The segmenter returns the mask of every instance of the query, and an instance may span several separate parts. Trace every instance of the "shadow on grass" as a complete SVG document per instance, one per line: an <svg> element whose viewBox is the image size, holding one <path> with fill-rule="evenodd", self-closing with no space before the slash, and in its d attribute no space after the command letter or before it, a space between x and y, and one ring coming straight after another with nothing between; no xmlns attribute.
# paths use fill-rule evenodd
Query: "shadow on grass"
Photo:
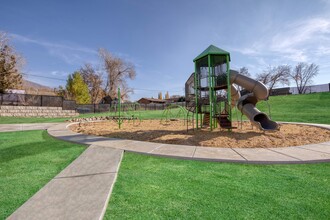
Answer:
<svg viewBox="0 0 330 220"><path fill-rule="evenodd" d="M58 151L63 149L74 148L77 146L75 145L69 145L64 142L65 144L63 145L55 139L49 136L47 132L45 131L43 132L42 133L42 137L43 141L39 141L31 143L13 145L13 146L2 149L0 149L0 163L5 163L9 161L21 158L37 155L42 154L48 152ZM55 142L57 144L55 148L54 146ZM24 135L23 133L20 135Z"/></svg>

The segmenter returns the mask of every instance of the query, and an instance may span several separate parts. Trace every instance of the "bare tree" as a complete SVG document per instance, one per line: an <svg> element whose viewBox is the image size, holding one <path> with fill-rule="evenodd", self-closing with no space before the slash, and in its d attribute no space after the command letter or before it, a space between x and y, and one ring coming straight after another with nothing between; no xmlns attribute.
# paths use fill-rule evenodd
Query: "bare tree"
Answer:
<svg viewBox="0 0 330 220"><path fill-rule="evenodd" d="M0 33L0 93L4 92L8 89L17 89L21 88L22 84L22 76L20 72L19 73L19 69L23 64L23 60L21 56L15 52L14 48L9 43L9 39L5 33L1 32Z"/></svg>
<svg viewBox="0 0 330 220"><path fill-rule="evenodd" d="M93 104L99 103L101 99L102 99L104 95L104 91L102 87L103 79L102 80L102 75L101 73L97 73L91 64L86 63L80 70L80 72L82 76L85 83L87 84L89 93L91 97L91 100Z"/></svg>
<svg viewBox="0 0 330 220"><path fill-rule="evenodd" d="M241 67L239 71L239 74L249 77L251 77L251 75L248 70L249 69L245 67ZM238 85L237 86L238 90L240 91L244 88Z"/></svg>
<svg viewBox="0 0 330 220"><path fill-rule="evenodd" d="M279 65L281 66L274 67L270 67L262 73L261 74L257 74L256 80L257 80L261 82L268 86L269 90L271 91L272 89L280 84L285 85L289 85L290 83L289 79L290 75L291 67L287 65Z"/></svg>
<svg viewBox="0 0 330 220"><path fill-rule="evenodd" d="M121 90L120 95L121 93L121 100L124 100L125 101L129 99L129 95L134 93L134 90L128 87L126 82L122 82L121 87L120 85Z"/></svg>
<svg viewBox="0 0 330 220"><path fill-rule="evenodd" d="M249 69L245 67L241 67L239 71L239 74L249 77L251 77L251 75L248 70Z"/></svg>
<svg viewBox="0 0 330 220"><path fill-rule="evenodd" d="M136 75L135 68L133 64L113 55L105 49L101 48L100 50L99 48L99 54L103 62L104 68L106 72L106 83L105 90L108 95L113 99L117 97L117 88L119 87L121 88L121 92L123 98L127 98L130 93L134 91L128 87L127 83L127 79L134 79Z"/></svg>
<svg viewBox="0 0 330 220"><path fill-rule="evenodd" d="M299 94L302 94L306 92L307 86L311 84L314 77L317 76L319 68L317 67L319 66L313 63L309 65L309 64L301 62L302 63L298 63L294 69L290 72L290 76L294 81L296 84L298 91Z"/></svg>

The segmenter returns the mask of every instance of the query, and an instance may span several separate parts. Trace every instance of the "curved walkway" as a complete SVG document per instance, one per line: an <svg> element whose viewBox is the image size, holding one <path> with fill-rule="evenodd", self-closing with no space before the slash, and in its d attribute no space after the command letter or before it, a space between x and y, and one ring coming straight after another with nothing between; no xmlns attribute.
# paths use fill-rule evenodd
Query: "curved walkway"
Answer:
<svg viewBox="0 0 330 220"><path fill-rule="evenodd" d="M71 124L59 124L49 128L48 133L53 136L62 140L88 145L107 147L124 150L125 151L135 152L159 156L163 156L184 159L188 159L229 162L252 163L272 164L285 163L302 163L325 162L330 162L330 142L291 147L273 148L223 148L205 147L182 145L176 145L157 143L111 138L81 134L72 131L67 127ZM330 125L316 124L307 124L329 129L330 129ZM305 125L308 123L295 123Z"/></svg>
<svg viewBox="0 0 330 220"><path fill-rule="evenodd" d="M44 130L49 129L47 128L60 124L58 123L26 123L24 124L0 124L0 132L8 132L17 131L34 130Z"/></svg>

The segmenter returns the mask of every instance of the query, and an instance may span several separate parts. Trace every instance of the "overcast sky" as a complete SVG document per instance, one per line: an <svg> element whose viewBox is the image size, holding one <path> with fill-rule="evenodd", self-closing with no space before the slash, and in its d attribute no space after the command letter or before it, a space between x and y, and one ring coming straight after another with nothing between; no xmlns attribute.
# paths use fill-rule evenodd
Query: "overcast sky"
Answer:
<svg viewBox="0 0 330 220"><path fill-rule="evenodd" d="M141 97L157 97L158 92L169 91L170 95L183 94L184 83L194 70L193 59L211 44L223 49L231 53L231 68L236 69L246 66L252 74L260 73L269 66L288 64L293 66L299 62L316 63L320 68L319 76L313 80L315 84L330 83L330 0L202 0L92 0L47 0L28 0L24 1L14 0L1 0L0 30L8 33L12 38L12 44L26 59L24 70L29 80L53 87L64 85L67 75L78 69L86 62L96 65L100 64L96 50L101 47L106 48L112 53L135 64L138 76L128 84L136 90L130 99L135 100ZM57 78L61 80L30 76L32 75Z"/></svg>

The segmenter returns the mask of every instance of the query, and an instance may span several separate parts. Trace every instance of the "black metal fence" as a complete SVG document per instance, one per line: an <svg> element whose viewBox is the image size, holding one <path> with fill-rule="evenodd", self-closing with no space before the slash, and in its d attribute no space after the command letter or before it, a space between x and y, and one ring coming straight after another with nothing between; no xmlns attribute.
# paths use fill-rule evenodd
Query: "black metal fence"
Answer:
<svg viewBox="0 0 330 220"><path fill-rule="evenodd" d="M122 103L121 106L121 111L136 111L157 110L163 110L169 106L170 105L178 105L184 107L185 107L185 102L179 102L175 103L167 103L161 104L153 103L149 104L129 103ZM114 103L110 104L82 104L76 105L76 111L82 114L87 113L93 113L110 112L114 112L118 111L118 107L117 103Z"/></svg>
<svg viewBox="0 0 330 220"><path fill-rule="evenodd" d="M35 95L26 94L4 93L5 94L0 93L0 105L30 106L60 107L64 110L75 110L79 113L94 113L107 112L111 111L114 112L118 110L117 102L113 102L110 104L76 104L76 102L72 100L65 100L63 97L59 96ZM185 102L180 102L176 103L159 104L153 103L149 104L127 103L121 104L121 111L152 110L164 110L168 105L172 104L179 105L183 107L185 106Z"/></svg>
<svg viewBox="0 0 330 220"><path fill-rule="evenodd" d="M0 96L0 105L5 105L26 106L35 106L56 107L62 107L63 109L67 109L74 110L75 108L75 101L68 100L64 100L64 98L59 96L37 95L24 94L8 93L1 93Z"/></svg>

